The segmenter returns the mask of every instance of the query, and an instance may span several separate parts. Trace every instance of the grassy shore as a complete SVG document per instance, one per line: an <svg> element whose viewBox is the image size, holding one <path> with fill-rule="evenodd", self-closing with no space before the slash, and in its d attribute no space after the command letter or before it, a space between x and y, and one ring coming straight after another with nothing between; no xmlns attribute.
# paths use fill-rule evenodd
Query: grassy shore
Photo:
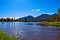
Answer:
<svg viewBox="0 0 60 40"><path fill-rule="evenodd" d="M0 40L17 40L17 38L10 35L8 35L4 32L1 30L0 31Z"/></svg>
<svg viewBox="0 0 60 40"><path fill-rule="evenodd" d="M46 25L49 26L60 27L60 22L46 22L45 26Z"/></svg>

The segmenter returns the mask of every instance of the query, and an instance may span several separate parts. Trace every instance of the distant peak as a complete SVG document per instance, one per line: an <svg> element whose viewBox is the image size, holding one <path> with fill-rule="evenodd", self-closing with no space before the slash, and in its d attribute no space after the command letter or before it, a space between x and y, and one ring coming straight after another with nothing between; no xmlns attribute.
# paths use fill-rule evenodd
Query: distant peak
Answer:
<svg viewBox="0 0 60 40"><path fill-rule="evenodd" d="M27 15L29 16L25 16L28 17L34 17L30 15Z"/></svg>

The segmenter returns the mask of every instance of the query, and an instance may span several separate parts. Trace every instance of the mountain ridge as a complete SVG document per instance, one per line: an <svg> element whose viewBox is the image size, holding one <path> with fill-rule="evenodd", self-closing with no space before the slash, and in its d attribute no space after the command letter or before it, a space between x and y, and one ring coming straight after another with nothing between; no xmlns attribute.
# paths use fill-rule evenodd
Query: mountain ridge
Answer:
<svg viewBox="0 0 60 40"><path fill-rule="evenodd" d="M48 14L42 14L42 15L35 17L34 17L30 15L25 17L19 18L20 21L24 21L28 22L31 21L29 22L34 21L45 20L50 20L48 19L54 16L57 16L57 14L50 15Z"/></svg>

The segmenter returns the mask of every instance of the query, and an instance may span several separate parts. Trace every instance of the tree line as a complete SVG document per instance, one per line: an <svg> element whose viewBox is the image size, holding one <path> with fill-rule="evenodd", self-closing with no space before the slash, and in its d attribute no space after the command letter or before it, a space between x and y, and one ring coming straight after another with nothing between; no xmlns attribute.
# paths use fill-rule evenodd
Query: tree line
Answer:
<svg viewBox="0 0 60 40"><path fill-rule="evenodd" d="M47 22L53 21L51 22L60 21L60 9L58 9L58 15L57 16L53 16L47 19L46 18L44 19L38 19L32 18L34 19L29 19L23 18L25 19L21 18L23 19L19 19L7 18L6 19L2 18L1 17L0 22L11 22L9 21L14 22L40 22L45 21L43 22L49 21Z"/></svg>

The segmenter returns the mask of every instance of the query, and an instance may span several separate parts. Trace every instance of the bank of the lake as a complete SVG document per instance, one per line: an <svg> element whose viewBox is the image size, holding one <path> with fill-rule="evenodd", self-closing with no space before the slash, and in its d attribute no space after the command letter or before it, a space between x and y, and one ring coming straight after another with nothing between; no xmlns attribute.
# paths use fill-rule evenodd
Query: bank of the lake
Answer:
<svg viewBox="0 0 60 40"><path fill-rule="evenodd" d="M46 22L45 25L48 26L59 27L60 27L60 22Z"/></svg>
<svg viewBox="0 0 60 40"><path fill-rule="evenodd" d="M4 31L0 30L0 40L17 40L17 38L10 35L7 35Z"/></svg>

